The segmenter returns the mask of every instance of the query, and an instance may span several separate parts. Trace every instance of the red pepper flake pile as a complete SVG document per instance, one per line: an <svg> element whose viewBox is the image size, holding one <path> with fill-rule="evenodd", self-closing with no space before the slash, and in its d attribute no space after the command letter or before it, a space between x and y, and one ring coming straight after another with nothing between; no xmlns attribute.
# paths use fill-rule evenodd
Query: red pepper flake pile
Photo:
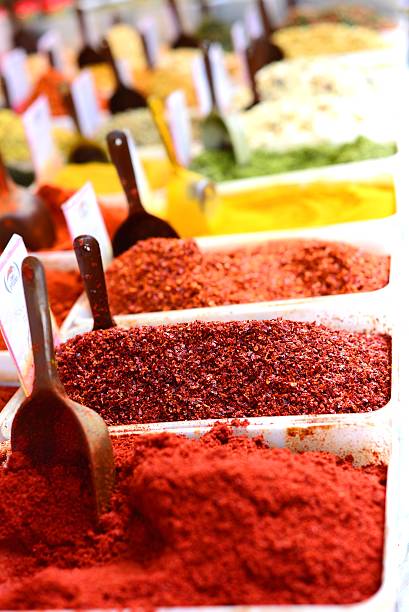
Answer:
<svg viewBox="0 0 409 612"><path fill-rule="evenodd" d="M49 103L51 114L56 117L68 115L71 113L66 101L67 94L69 93L69 84L62 74L52 68L51 68L41 76L37 82L32 93L29 98L24 104L20 110L21 112L25 110L39 97L43 95L47 98Z"/></svg>
<svg viewBox="0 0 409 612"><path fill-rule="evenodd" d="M376 410L384 406L390 398L391 378L391 338L386 335L348 332L310 323L275 320L271 321L245 321L222 323L195 323L155 327L139 327L128 330L117 328L80 335L63 344L57 352L59 372L68 395L74 400L99 412L109 425L215 418L365 412Z"/></svg>
<svg viewBox="0 0 409 612"><path fill-rule="evenodd" d="M388 283L390 260L389 256L369 252L348 244L313 240L278 240L251 247L242 247L227 251L211 252L201 252L194 240L186 240L154 238L139 243L114 260L106 272L107 284L111 308L114 314L121 314L173 310L231 304L371 291L382 288Z"/></svg>
<svg viewBox="0 0 409 612"><path fill-rule="evenodd" d="M92 529L83 492L74 474L60 468L42 475L12 456L8 469L0 471L0 609L100 609L108 608L153 609L160 606L283 604L351 604L366 599L376 592L381 582L385 509L385 467L358 468L328 453L312 452L293 454L287 449L269 449L262 438L235 437L228 427L219 425L199 440L191 440L172 434L160 434L115 441L117 476L111 511L102 516L98 530Z"/></svg>

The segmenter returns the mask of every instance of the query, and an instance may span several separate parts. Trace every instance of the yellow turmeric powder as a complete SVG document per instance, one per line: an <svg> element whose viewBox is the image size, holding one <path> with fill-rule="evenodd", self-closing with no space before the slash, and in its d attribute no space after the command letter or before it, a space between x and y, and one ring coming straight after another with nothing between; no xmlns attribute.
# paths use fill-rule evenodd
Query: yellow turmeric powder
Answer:
<svg viewBox="0 0 409 612"><path fill-rule="evenodd" d="M209 220L210 234L218 234L248 232L322 226L332 224L382 218L394 214L396 210L395 190L392 180L387 179L368 182L317 182L306 184L295 184L277 185L264 189L244 191L239 194L221 195L219 199L219 205Z"/></svg>
<svg viewBox="0 0 409 612"><path fill-rule="evenodd" d="M68 164L61 169L52 179L52 184L58 187L69 190L77 190L83 186L85 182L91 181L98 196L102 196L122 194L122 188L114 166L110 164L97 162L83 164ZM170 165L167 159L154 157L141 160L149 183L152 189L161 189L166 183L170 174Z"/></svg>

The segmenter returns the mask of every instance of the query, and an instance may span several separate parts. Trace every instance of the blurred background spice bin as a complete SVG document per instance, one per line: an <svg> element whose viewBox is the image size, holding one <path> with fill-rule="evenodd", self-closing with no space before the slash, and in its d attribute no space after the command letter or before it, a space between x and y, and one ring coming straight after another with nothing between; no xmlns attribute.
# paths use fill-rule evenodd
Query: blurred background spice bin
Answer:
<svg viewBox="0 0 409 612"><path fill-rule="evenodd" d="M209 233L215 235L220 234L292 229L383 218L395 214L399 204L396 200L395 187L399 155L389 158L344 164L331 167L284 173L274 176L235 180L217 184L217 201L214 206L204 209ZM177 229L184 226L180 219L182 212L175 199L167 199L166 219Z"/></svg>
<svg viewBox="0 0 409 612"><path fill-rule="evenodd" d="M60 500L56 515L51 487L61 490L58 474L52 474L53 482L36 488L40 497L46 499L50 509L41 522L42 551L46 556L50 545L51 521L53 533L53 562L47 556L48 574L52 573L56 603L59 607L107 604L106 592L112 605L123 604L125 580L127 599L146 605L162 601L157 585L155 567L166 579L169 605L196 603L219 604L220 589L215 596L213 575L220 566L220 559L229 560L226 585L235 595L230 595L233 605L262 601L278 612L293 591L292 578L278 584L271 578L278 567L265 549L265 533L269 530L255 509L260 503L255 494L267 488L275 494L263 493L268 507L274 499L274 516L280 533L297 542L297 548L306 554L313 541L315 550L322 550L314 565L320 573L334 554L338 568L344 563L341 588L336 574L325 572L325 587L316 592L316 582L305 578L305 563L291 560L291 575L305 587L297 602L336 603L337 610L392 610L396 585L396 569L400 560L397 503L400 480L396 451L391 455L390 430L351 424L346 428L339 424L329 427L306 424L295 427L283 425L238 427L231 431L219 424L212 432L207 427L202 431L177 429L158 438L141 434L113 436L113 441L118 469L117 484L113 499L116 522L108 521L103 534L95 538L84 511L84 494L77 490L74 473L63 485L76 493ZM31 470L31 480L21 479L21 469L15 465L2 475L3 504L7 503L11 519L4 524L16 532L23 543L28 537L25 528L18 528L21 522L30 526L35 506L20 503L28 485L42 477ZM35 607L40 600L38 585L43 583L45 571L30 568L28 577L12 579L2 594L2 600L9 610L16 597L28 596ZM200 575L209 576L198 593L190 572L176 572L166 551L179 555L181 549L192 551ZM140 552L151 540L152 528L166 541L172 541L172 546L158 546L147 571L140 563L134 547ZM265 582L254 581L254 572L248 569L248 559L259 560L261 539ZM287 576L289 558L282 550L281 540L275 534L270 549L275 559L280 546L280 566ZM206 516L206 530L213 554L204 554L194 535L204 530L202 516ZM303 517L309 516L308 524L327 526L305 539L305 521L298 517L297 500L301 500ZM334 516L347 508L365 519L359 521L334 523ZM161 493L154 484L159 479L168 483L172 501L164 510ZM229 559L228 552L232 544L232 533L246 553ZM67 546L61 547L61 539L72 541L68 573L62 558L67 555ZM133 525L143 537L136 540L126 536ZM217 487L221 501L215 516L213 496ZM245 499L234 483L239 474L245 490ZM311 480L308 491L296 484L305 480L304 471ZM123 487L123 473L132 475L131 487ZM246 591L237 590L236 584L239 571ZM236 520L238 506L244 510L247 520ZM124 535L127 544L116 547L117 539ZM30 541L35 540L39 531L30 529ZM129 576L137 586L137 590L129 590ZM26 555L19 563L19 569L31 559ZM353 597L344 582L355 586ZM84 554L88 557L87 568L81 567ZM304 609L325 610L319 604ZM128 560L126 576L123 572L124 557ZM297 489L297 495L288 499L288 492ZM168 528L169 515L176 527ZM356 548L356 538L366 546ZM138 457L138 465L133 465L131 457ZM205 434L207 439L203 445L199 438ZM20 511L10 511L18 503ZM74 518L67 522L65 512ZM93 587L89 588L90 571ZM127 522L122 518L126 508ZM145 589L138 588L141 579ZM209 511L214 519L208 522ZM227 526L221 533L220 524Z"/></svg>
<svg viewBox="0 0 409 612"><path fill-rule="evenodd" d="M78 328L71 331L75 336L57 350L60 376L69 396L95 409L102 414L109 426L139 425L145 429L152 427L141 423L166 423L168 427L189 426L201 427L215 420L245 417L251 422L271 423L289 416L302 422L306 417L313 422L341 422L346 419L380 426L389 422L396 411L398 384L397 344L393 339L393 311L389 300L379 300L375 294L309 300L293 305L263 305L225 307L223 315L209 309L204 317L198 316L195 310L185 311L176 324L166 313L119 317L120 327L114 329L83 334L84 329ZM18 404L18 398L13 398L0 416L0 426L3 432L9 431L10 421ZM163 365L161 356L165 352L167 366Z"/></svg>
<svg viewBox="0 0 409 612"><path fill-rule="evenodd" d="M194 308L199 318L210 312L223 315L228 305L237 304L273 303L278 300L280 305L302 301L311 297L332 296L347 294L373 292L382 300L394 295L398 277L396 248L397 230L395 217L389 219L330 226L323 228L278 232L262 232L198 238L194 240L156 239L140 242L111 263L106 270L106 280L112 315L122 315L164 311L169 322L171 316L176 323L186 309ZM64 338L70 337L72 328L79 324L92 326L88 301L84 293L72 308L61 329Z"/></svg>

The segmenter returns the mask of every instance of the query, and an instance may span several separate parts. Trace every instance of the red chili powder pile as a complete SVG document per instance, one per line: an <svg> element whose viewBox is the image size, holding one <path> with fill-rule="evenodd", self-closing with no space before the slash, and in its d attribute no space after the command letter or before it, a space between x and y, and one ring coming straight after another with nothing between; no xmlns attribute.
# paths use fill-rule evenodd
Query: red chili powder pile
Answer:
<svg viewBox="0 0 409 612"><path fill-rule="evenodd" d="M363 412L376 410L384 406L390 398L391 376L391 338L387 335L347 332L320 325L282 320L266 321L244 321L224 323L195 323L155 327L140 327L127 330L117 328L80 335L63 344L57 352L59 372L68 395L74 400L98 411L109 425L120 424L176 421L193 419Z"/></svg>
<svg viewBox="0 0 409 612"><path fill-rule="evenodd" d="M112 262L106 274L111 308L114 314L162 311L230 304L359 292L379 289L388 283L390 260L389 256L369 252L348 244L313 240L280 240L249 247L243 247L221 252L201 252L194 240L163 239L155 238L140 242Z"/></svg>
<svg viewBox="0 0 409 612"><path fill-rule="evenodd" d="M199 440L190 440L171 434L148 435L116 442L117 481L110 512L103 516L98 529L92 529L89 516L83 507L85 495L74 473L61 469L43 474L29 468L17 457L11 459L9 467L0 473L0 609L111 608L153 609L158 606L283 604L347 604L366 599L380 587L382 567L386 473L383 467L357 468L331 454L315 452L294 455L288 450L268 448L262 438L235 437L228 427L218 426Z"/></svg>

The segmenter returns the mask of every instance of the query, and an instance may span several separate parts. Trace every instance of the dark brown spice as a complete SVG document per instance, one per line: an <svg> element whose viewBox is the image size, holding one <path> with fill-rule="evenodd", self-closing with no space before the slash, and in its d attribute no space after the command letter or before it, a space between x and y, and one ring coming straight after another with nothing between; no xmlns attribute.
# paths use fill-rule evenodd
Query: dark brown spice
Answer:
<svg viewBox="0 0 409 612"><path fill-rule="evenodd" d="M98 411L110 425L213 418L368 412L382 408L390 399L391 377L391 339L388 335L347 332L320 325L282 320L266 321L244 321L224 323L195 323L155 327L140 327L128 330L118 328L90 333L75 337L60 347L58 354L59 372L66 390L71 398Z"/></svg>
<svg viewBox="0 0 409 612"><path fill-rule="evenodd" d="M103 516L96 530L87 511L88 497L74 472L59 467L42 474L13 455L7 469L0 472L0 610L69 609L131 609L152 610L160 606L283 604L349 604L369 598L381 584L385 505L385 466L357 468L329 453L311 452L296 455L285 449L269 449L262 437L235 436L231 429L220 424L198 441L170 434L131 437L114 441L117 476L111 511Z"/></svg>
<svg viewBox="0 0 409 612"><path fill-rule="evenodd" d="M388 283L390 260L389 256L369 252L348 244L313 240L278 240L255 246L243 247L228 251L201 252L194 240L161 239L156 238L140 242L115 260L107 270L107 284L111 308L114 314L175 310L220 305L371 291L382 288Z"/></svg>

